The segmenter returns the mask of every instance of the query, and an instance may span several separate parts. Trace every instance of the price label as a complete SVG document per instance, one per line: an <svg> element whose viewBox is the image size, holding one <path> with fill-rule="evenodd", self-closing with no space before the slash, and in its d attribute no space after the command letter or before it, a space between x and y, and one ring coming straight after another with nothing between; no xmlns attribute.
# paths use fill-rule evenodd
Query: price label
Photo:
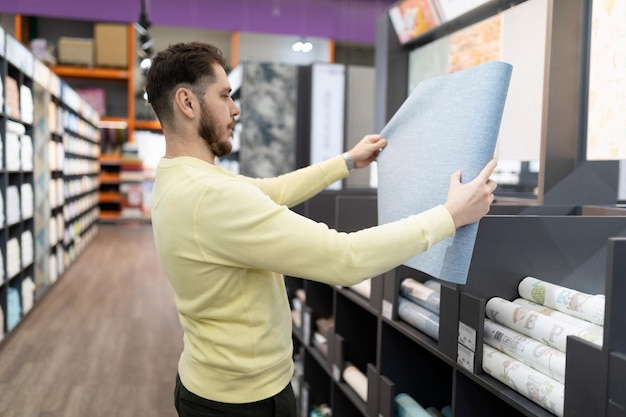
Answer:
<svg viewBox="0 0 626 417"><path fill-rule="evenodd" d="M473 373L474 357L474 352L471 350L460 344L458 346L457 363L458 363Z"/></svg>
<svg viewBox="0 0 626 417"><path fill-rule="evenodd" d="M333 379L337 382L340 382L341 376L341 372L340 368L336 365L333 365L332 368Z"/></svg>
<svg viewBox="0 0 626 417"><path fill-rule="evenodd" d="M302 324L303 328L303 334L304 344L307 346L311 345L310 344L310 340L311 318L311 314L310 312L305 310L303 313L303 320Z"/></svg>
<svg viewBox="0 0 626 417"><path fill-rule="evenodd" d="M458 342L472 351L476 351L476 330L460 321L459 323L458 338Z"/></svg>
<svg viewBox="0 0 626 417"><path fill-rule="evenodd" d="M382 303L382 313L383 317L389 320L392 320L393 304L387 300L383 300Z"/></svg>

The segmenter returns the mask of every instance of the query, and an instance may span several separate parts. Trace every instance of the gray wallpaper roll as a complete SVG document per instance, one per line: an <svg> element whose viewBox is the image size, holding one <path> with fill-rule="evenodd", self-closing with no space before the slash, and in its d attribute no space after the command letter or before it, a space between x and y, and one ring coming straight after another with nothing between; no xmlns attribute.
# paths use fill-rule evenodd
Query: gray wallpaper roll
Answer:
<svg viewBox="0 0 626 417"><path fill-rule="evenodd" d="M421 82L415 89L380 133L389 142L378 158L378 203L379 223L384 224L431 208L446 201L450 177L456 170L461 169L463 183L471 181L493 157L513 66L503 62L492 61L461 71ZM435 245L427 251L407 261L405 265L427 273L434 277L456 283L466 283L478 223L459 228L454 236Z"/></svg>

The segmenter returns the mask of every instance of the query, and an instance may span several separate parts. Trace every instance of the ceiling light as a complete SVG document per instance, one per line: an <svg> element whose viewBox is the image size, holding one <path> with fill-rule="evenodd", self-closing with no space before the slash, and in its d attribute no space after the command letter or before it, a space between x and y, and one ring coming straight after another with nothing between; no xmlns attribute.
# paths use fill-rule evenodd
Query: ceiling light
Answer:
<svg viewBox="0 0 626 417"><path fill-rule="evenodd" d="M306 41L298 40L292 44L292 50L295 52L301 52L306 53L310 52L313 48L313 44L309 41L305 40Z"/></svg>

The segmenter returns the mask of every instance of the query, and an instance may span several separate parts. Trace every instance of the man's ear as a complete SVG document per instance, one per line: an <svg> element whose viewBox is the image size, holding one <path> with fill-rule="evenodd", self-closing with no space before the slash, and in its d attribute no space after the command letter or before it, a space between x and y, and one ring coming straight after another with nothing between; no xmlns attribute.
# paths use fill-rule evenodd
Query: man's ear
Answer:
<svg viewBox="0 0 626 417"><path fill-rule="evenodd" d="M174 97L174 104L175 108L179 111L185 116L192 119L196 116L196 111L199 107L198 104L197 99L193 93L188 89L183 87L179 87L175 92Z"/></svg>

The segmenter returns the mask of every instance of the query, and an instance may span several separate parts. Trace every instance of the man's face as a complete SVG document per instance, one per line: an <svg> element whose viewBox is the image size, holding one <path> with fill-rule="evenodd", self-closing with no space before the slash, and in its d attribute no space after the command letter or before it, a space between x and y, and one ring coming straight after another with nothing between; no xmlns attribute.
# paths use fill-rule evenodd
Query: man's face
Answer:
<svg viewBox="0 0 626 417"><path fill-rule="evenodd" d="M216 77L216 82L209 85L203 97L199 97L200 101L201 116L199 121L198 132L209 148L215 157L222 157L230 154L232 147L230 140L235 124L235 117L241 112L230 97L231 87L224 70L220 65L215 65Z"/></svg>

